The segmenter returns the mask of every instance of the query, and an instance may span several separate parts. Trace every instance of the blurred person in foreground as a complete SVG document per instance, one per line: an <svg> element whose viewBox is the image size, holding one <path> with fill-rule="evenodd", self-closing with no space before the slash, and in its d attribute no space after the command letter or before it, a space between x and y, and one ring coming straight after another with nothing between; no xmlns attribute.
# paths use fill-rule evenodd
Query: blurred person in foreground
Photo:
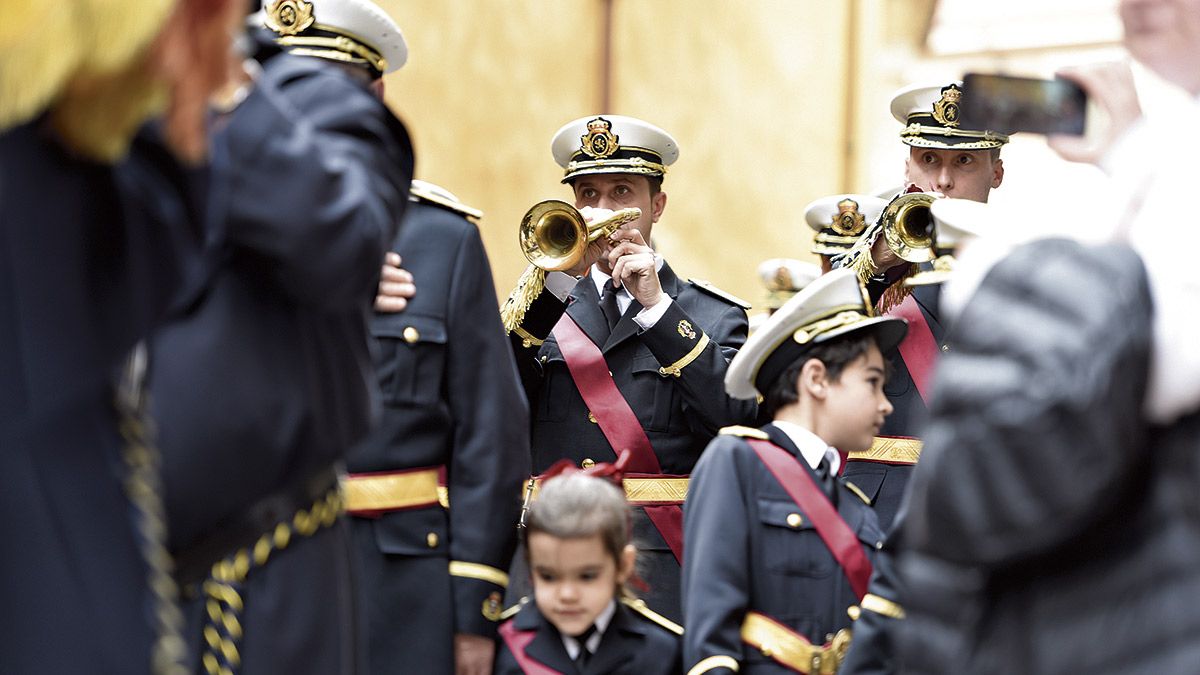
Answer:
<svg viewBox="0 0 1200 675"><path fill-rule="evenodd" d="M213 146L227 154L229 197L219 231L210 234L207 253L218 262L206 285L150 343L151 411L160 430L172 553L190 610L189 651L201 672L355 673L365 665L349 527L342 518L336 471L352 445L365 437L379 412L366 320L378 280L378 266L405 210L414 161L407 131L378 96L372 82L404 63L407 48L396 24L369 0L268 0L255 35L259 42L257 74L243 99L219 118Z"/></svg>
<svg viewBox="0 0 1200 675"><path fill-rule="evenodd" d="M16 0L0 5L0 304L0 541L4 541L0 666L4 673L151 673L179 672L182 665L181 620L168 570L147 565L162 551L161 500L155 463L131 439L142 427L133 399L117 393L121 359L162 318L167 306L199 268L199 247L207 226L206 116L209 96L223 84L230 61L230 39L244 5L228 0L73 0L55 3ZM123 391L140 388L141 375L132 372Z"/></svg>
<svg viewBox="0 0 1200 675"><path fill-rule="evenodd" d="M1068 71L1111 118L1107 132L1094 137L1051 139L1064 158L1096 162L1114 177L1112 221L1074 224L1074 236L1021 245L1000 258L1008 243L997 224L1009 218L982 207L949 203L934 212L985 233L960 260L961 276L946 290L947 302L959 314L956 345L940 368L924 457L913 478L900 563L911 592L900 646L910 672L1191 673L1200 659L1200 615L1191 599L1200 593L1200 511L1194 497L1200 477L1200 361L1194 345L1200 287L1187 260L1199 243L1200 232L1178 208L1200 179L1193 162L1200 144L1192 132L1200 118L1200 3L1195 0L1124 0L1118 5L1130 54L1192 98L1158 118L1142 118L1128 66L1111 64Z"/></svg>

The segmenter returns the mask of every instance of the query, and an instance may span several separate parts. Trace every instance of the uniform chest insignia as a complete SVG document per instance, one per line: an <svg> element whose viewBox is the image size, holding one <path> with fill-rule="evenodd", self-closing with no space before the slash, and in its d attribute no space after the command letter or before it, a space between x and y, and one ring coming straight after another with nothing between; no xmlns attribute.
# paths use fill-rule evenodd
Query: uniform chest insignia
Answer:
<svg viewBox="0 0 1200 675"><path fill-rule="evenodd" d="M731 304L737 305L747 310L752 307L751 303L745 301L714 286L710 283L704 280L693 278L688 280L692 285L708 294L723 300Z"/></svg>
<svg viewBox="0 0 1200 675"><path fill-rule="evenodd" d="M686 320L680 320L677 326L678 333L683 337L690 340L696 339L697 334L690 322Z"/></svg>
<svg viewBox="0 0 1200 675"><path fill-rule="evenodd" d="M310 27L315 21L312 3L304 0L276 0L266 9L266 23L268 27L277 33L284 36L296 35Z"/></svg>
<svg viewBox="0 0 1200 675"><path fill-rule="evenodd" d="M501 602L502 598L500 592L492 592L484 601L482 607L482 615L489 621L498 621L501 617L503 613L503 608Z"/></svg>
<svg viewBox="0 0 1200 675"><path fill-rule="evenodd" d="M959 107L963 91L954 84L951 84L941 90L941 98L933 104L933 119L946 126L953 127L959 127Z"/></svg>
<svg viewBox="0 0 1200 675"><path fill-rule="evenodd" d="M834 218L831 224L832 229L840 235L849 236L857 236L866 228L865 217L858 210L858 203L850 199L844 199L837 204L839 212Z"/></svg>
<svg viewBox="0 0 1200 675"><path fill-rule="evenodd" d="M619 137L611 133L611 123L600 116L587 123L588 132L581 139L581 152L595 159L604 159L614 154L619 149Z"/></svg>

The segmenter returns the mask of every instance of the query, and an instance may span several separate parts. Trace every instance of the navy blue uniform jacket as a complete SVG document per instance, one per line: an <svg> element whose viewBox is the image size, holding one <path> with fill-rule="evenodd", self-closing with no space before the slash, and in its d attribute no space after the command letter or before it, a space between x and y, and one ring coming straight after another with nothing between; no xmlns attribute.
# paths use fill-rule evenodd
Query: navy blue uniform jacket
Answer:
<svg viewBox="0 0 1200 675"><path fill-rule="evenodd" d="M681 673L681 642L678 634L655 622L619 601L613 618L603 635L595 653L590 656L582 670L571 661L557 629L542 616L533 602L527 602L510 621L518 631L535 631L535 636L524 651L530 658L565 675L675 675ZM494 675L521 675L523 671L502 638L498 645Z"/></svg>
<svg viewBox="0 0 1200 675"><path fill-rule="evenodd" d="M729 656L741 663L741 673L781 673L792 672L743 643L739 633L747 610L764 613L819 646L852 623L846 609L859 603L841 567L813 526L810 517L792 500L744 438L722 434L711 443L695 470L685 510L685 560L683 582L685 626L684 647L685 667L691 667L711 656ZM883 536L871 507L845 485L839 484L838 511L871 559ZM792 454L811 473L811 469L789 437L772 424L762 428L772 442ZM790 514L800 514L799 526L787 523ZM716 668L708 672L729 673L728 669Z"/></svg>
<svg viewBox="0 0 1200 675"><path fill-rule="evenodd" d="M528 412L499 315L490 268L477 226L445 207L419 201L411 203L399 236L391 247L403 257L403 267L413 274L417 292L402 313L375 313L370 326L377 344L376 364L384 403L382 426L352 451L346 463L351 473L445 466L449 491L449 510L436 506L392 512L375 519L353 519L357 553L364 569L363 590L369 616L371 673L454 673L452 634L458 632L494 637L504 586L495 583L507 571L516 543L516 524L521 504L521 487L530 470ZM467 562L485 574L450 576L449 561Z"/></svg>
<svg viewBox="0 0 1200 675"><path fill-rule="evenodd" d="M662 290L675 300L652 329L642 331L632 318L641 308L633 302L611 333L599 304L599 297L590 275L575 286L565 306L547 290L538 297L524 319L523 328L546 343L526 347L515 331L511 336L532 412L533 472L542 473L558 460L612 462L617 457L598 425L589 420L589 412L568 370L561 351L550 331L565 311L602 350L616 385L642 424L664 474L688 475L707 443L724 426L750 423L756 414L756 403L727 396L723 384L729 362L746 339L748 324L744 306L705 285L680 280L667 263L658 271ZM643 575L651 590L646 596L649 607L675 621L680 619L678 587L679 566L664 540L640 509L635 509L634 538L644 565ZM677 377L659 372L680 360L695 347L704 334L711 342Z"/></svg>

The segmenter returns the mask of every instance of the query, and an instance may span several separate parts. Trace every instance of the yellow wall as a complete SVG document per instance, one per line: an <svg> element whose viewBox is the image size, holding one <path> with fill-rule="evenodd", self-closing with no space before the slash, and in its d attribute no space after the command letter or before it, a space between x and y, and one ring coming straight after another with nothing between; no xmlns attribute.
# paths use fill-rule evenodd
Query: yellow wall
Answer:
<svg viewBox="0 0 1200 675"><path fill-rule="evenodd" d="M388 101L409 125L417 148L417 176L444 186L486 214L481 226L501 297L506 294L526 264L516 246L516 226L527 207L544 198L570 198L548 148L552 135L565 121L599 112L639 116L666 129L678 139L682 156L664 181L669 205L655 232L656 245L681 275L704 278L757 304L764 294L754 274L758 262L772 256L810 257L811 232L803 224L803 206L810 200L839 190L843 179L847 122L844 100L847 2L822 0L767 0L752 3L723 0L613 0L612 110L600 111L604 0L529 0L485 3L469 0L419 3L381 0L402 27L410 48L410 63L387 79Z"/></svg>

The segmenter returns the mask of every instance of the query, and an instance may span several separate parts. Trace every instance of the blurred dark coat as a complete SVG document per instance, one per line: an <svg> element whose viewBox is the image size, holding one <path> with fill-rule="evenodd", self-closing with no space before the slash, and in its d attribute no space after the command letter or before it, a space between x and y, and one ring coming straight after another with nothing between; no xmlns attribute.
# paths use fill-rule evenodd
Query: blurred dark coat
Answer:
<svg viewBox="0 0 1200 675"><path fill-rule="evenodd" d="M485 567L497 575L506 574L515 547L522 486L530 471L528 411L499 314L490 266L477 227L452 209L422 201L410 203L400 234L391 248L402 256L402 267L412 273L417 292L402 313L375 313L370 326L378 347L375 363L385 405L381 427L352 451L347 461L349 473L391 471L444 465L449 489L449 510L439 505L391 512L375 518L353 518L353 530L363 571L362 597L369 616L371 673L454 673L453 637L456 632L493 637L505 587L484 579L450 575L447 564L453 560Z"/></svg>
<svg viewBox="0 0 1200 675"><path fill-rule="evenodd" d="M1192 673L1200 661L1200 614L1193 599L1200 595L1200 510L1195 497L1200 479L1200 415L1192 414L1167 427L1148 426L1140 415L1147 379L1152 309L1145 272L1137 255L1123 246L1086 247L1067 241L1044 241L1017 250L991 271L963 312L954 348L940 365L923 460L914 474L901 569L910 587L902 649L911 672Z"/></svg>
<svg viewBox="0 0 1200 675"><path fill-rule="evenodd" d="M745 439L732 435L721 435L712 442L695 468L685 512L686 553L683 580L685 618L684 653L686 666L691 667L712 656L729 656L741 663L740 673L784 673L792 671L743 643L740 630L747 610L761 612L820 646L851 623L847 609L859 602L839 562L814 528L811 518L796 504ZM870 505L839 481L837 511L859 540L869 560L884 537ZM787 451L818 480L792 440L778 426L763 426L771 442ZM801 514L800 525L794 526L787 521L790 515ZM727 673L732 671L718 667L704 672Z"/></svg>
<svg viewBox="0 0 1200 675"><path fill-rule="evenodd" d="M332 486L333 467L368 431L379 410L366 325L383 257L405 207L414 162L407 131L382 102L341 68L319 59L279 55L267 60L253 92L221 125L214 143L230 156L229 197L221 234L210 239L210 255L219 263L208 284L151 343L153 411L159 424L173 549L184 581L274 527L267 519L246 521L252 509L272 499L269 521L286 520ZM263 567L252 570L243 592L241 661L246 672L354 672L362 658L347 527L341 522L306 539L297 535ZM191 607L196 623L204 619L202 595ZM201 627L193 625L190 638L202 649Z"/></svg>
<svg viewBox="0 0 1200 675"><path fill-rule="evenodd" d="M170 300L200 268L199 248L205 226L203 203L190 197L204 192L208 172L181 170L151 128L138 135L128 157L113 167L90 163L61 148L41 119L0 134L0 539L4 548L0 590L4 605L0 626L0 673L148 673L151 633L145 570L132 530L132 510L119 482L125 473L113 409L112 383L121 357L161 319Z"/></svg>

